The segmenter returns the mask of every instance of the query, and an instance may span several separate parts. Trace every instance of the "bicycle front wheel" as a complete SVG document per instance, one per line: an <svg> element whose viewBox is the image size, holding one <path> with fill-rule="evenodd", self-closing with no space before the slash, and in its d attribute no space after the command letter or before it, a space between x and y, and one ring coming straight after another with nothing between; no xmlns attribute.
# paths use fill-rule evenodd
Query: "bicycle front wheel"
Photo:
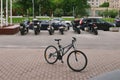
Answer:
<svg viewBox="0 0 120 80"><path fill-rule="evenodd" d="M57 60L57 56L58 56L57 52L57 48L56 47L51 45L52 46L48 46L45 50L44 55L46 61L50 64L54 64Z"/></svg>
<svg viewBox="0 0 120 80"><path fill-rule="evenodd" d="M87 65L88 60L87 59L86 55L81 51L75 50L76 51L72 51L68 56L67 59L67 63L70 69L72 69L74 71L79 72L85 69Z"/></svg>

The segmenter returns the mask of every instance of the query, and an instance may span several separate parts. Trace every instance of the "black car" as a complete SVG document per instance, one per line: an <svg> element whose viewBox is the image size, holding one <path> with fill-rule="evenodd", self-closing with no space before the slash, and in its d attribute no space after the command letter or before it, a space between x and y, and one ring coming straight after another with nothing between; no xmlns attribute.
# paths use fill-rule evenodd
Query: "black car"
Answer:
<svg viewBox="0 0 120 80"><path fill-rule="evenodd" d="M116 27L120 27L120 18L117 18L116 17L115 22Z"/></svg>
<svg viewBox="0 0 120 80"><path fill-rule="evenodd" d="M47 30L47 28L49 25L49 21L47 20L43 20L40 22L41 30Z"/></svg>
<svg viewBox="0 0 120 80"><path fill-rule="evenodd" d="M109 28L115 26L115 24L107 22L99 18L82 18L82 20L81 18L79 23L80 25L82 30L84 30L84 27L87 25L85 24L90 22L91 23L97 24L95 25L99 28L97 29L100 30L109 31Z"/></svg>

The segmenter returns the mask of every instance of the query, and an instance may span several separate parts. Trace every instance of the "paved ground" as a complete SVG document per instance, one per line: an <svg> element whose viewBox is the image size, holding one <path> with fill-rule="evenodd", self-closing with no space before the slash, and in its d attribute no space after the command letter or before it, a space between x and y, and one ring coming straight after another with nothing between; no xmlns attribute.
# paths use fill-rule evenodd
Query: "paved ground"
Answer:
<svg viewBox="0 0 120 80"><path fill-rule="evenodd" d="M74 72L67 66L66 62L66 58L64 58L64 61L65 63L62 64L62 63L58 61L55 65L51 65L45 62L44 57L43 58L44 49L0 49L0 80L87 80L101 74L112 71L118 69L120 69L120 59L119 61L120 55L120 50L114 50L116 51L110 50L105 50L87 49L82 49L82 51L86 53L87 56L89 61L88 64L87 68L84 71L80 72Z"/></svg>
<svg viewBox="0 0 120 80"><path fill-rule="evenodd" d="M35 36L32 32L27 35L23 36L22 37L19 33L15 35L1 35L0 38L0 80L87 80L102 74L116 70L120 70L120 36L120 32L109 32L99 31L99 35L97 36L83 32L80 35L73 33L71 30L64 35L58 35L60 34L56 32L56 34L51 36L49 36L47 32L41 32L41 34L37 36ZM66 63L66 59L67 55L64 57L64 61L65 63L62 64L62 63L58 61L56 64L52 65L48 64L44 59L44 55L43 57L45 47L50 44L55 44L53 40L55 38L62 38L63 40L62 44L67 44L71 42L72 36L75 36L78 40L77 44L78 46L77 47L87 55L88 59L88 65L84 71L80 72L75 72L70 69L67 65Z"/></svg>

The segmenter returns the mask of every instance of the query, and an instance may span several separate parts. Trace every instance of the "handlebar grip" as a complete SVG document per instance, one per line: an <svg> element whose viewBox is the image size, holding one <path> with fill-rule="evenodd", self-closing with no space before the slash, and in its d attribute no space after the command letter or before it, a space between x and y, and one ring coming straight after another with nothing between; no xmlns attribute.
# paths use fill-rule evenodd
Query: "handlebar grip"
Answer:
<svg viewBox="0 0 120 80"><path fill-rule="evenodd" d="M76 38L74 37L72 37L75 42L76 40Z"/></svg>

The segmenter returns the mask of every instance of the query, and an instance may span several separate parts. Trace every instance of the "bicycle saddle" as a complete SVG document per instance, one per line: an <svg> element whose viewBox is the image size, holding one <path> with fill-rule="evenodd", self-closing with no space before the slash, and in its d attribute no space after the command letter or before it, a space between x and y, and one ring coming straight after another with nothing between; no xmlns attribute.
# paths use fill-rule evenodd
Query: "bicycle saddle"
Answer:
<svg viewBox="0 0 120 80"><path fill-rule="evenodd" d="M62 39L55 39L55 41L60 41Z"/></svg>

